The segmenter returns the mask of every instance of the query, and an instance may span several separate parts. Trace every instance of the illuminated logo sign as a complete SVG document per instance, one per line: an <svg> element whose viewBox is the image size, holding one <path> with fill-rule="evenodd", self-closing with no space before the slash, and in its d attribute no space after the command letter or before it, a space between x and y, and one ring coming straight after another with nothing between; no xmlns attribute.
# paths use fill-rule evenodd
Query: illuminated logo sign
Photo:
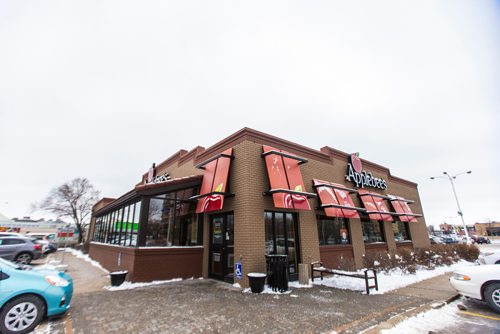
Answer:
<svg viewBox="0 0 500 334"><path fill-rule="evenodd" d="M358 153L350 154L350 162L347 166L347 173L345 176L347 181L354 182L358 188L362 188L369 187L378 188L384 190L388 188L385 180L384 179L373 177L372 173L362 170L362 164Z"/></svg>
<svg viewBox="0 0 500 334"><path fill-rule="evenodd" d="M149 169L147 178L145 181L146 184L151 184L163 182L167 181L171 179L170 175L166 172L162 175L156 175L156 168L154 162L152 166L150 169Z"/></svg>

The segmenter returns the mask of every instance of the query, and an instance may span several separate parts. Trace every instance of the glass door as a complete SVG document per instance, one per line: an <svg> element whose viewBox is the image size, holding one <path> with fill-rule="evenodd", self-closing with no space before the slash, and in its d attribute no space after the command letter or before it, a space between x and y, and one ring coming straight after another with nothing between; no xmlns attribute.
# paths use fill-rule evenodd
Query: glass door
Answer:
<svg viewBox="0 0 500 334"><path fill-rule="evenodd" d="M210 256L209 261L210 277L232 283L234 279L234 217L232 213L230 214L214 215L210 217Z"/></svg>
<svg viewBox="0 0 500 334"><path fill-rule="evenodd" d="M274 255L287 255L289 264L288 269L290 279L298 279L298 270L299 252L297 236L298 234L295 214L291 213L275 212L265 212L266 255L276 254Z"/></svg>

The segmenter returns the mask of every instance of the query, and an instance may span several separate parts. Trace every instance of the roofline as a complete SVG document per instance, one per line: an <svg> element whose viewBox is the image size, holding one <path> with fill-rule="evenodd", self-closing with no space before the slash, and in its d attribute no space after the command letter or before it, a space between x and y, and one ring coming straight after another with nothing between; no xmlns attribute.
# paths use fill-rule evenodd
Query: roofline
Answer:
<svg viewBox="0 0 500 334"><path fill-rule="evenodd" d="M245 141L252 141L256 143L269 145L281 149L287 150L311 159L331 164L334 162L333 158L348 162L350 154L324 145L319 151L287 140L283 139L246 127L240 130L223 139L206 149L200 146L196 147L190 151L180 150L156 166L158 167L166 167L175 163L181 165L192 160L194 165L201 162L225 150ZM390 181L413 187L417 187L417 183L392 175L389 168L383 166L361 158L364 165L383 173L387 174ZM148 172L143 174L142 180L146 179Z"/></svg>
<svg viewBox="0 0 500 334"><path fill-rule="evenodd" d="M174 191L197 186L201 184L202 179L202 175L193 175L195 176L183 177L155 184L141 185L135 186L135 188L129 191L115 200L109 203L100 209L93 212L91 216L96 216L121 206L142 196L151 196L168 191Z"/></svg>

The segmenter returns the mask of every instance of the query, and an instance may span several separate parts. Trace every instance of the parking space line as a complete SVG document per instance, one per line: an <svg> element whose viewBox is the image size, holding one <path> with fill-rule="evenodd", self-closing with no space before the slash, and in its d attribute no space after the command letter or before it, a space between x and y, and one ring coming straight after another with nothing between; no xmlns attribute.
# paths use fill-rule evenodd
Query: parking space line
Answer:
<svg viewBox="0 0 500 334"><path fill-rule="evenodd" d="M460 313L473 316L480 317L493 320L500 321L500 318L498 317L488 316L477 313L470 312L464 311L460 311Z"/></svg>

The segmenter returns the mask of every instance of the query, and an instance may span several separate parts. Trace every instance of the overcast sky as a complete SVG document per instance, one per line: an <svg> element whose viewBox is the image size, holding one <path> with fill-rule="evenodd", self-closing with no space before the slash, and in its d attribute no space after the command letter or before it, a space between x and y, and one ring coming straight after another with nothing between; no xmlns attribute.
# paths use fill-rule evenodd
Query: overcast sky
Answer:
<svg viewBox="0 0 500 334"><path fill-rule="evenodd" d="M0 212L11 218L17 216L51 217L43 212L29 213L30 204L42 199L52 188L76 177L86 177L107 197L117 197L131 189L153 162L160 162L181 148L189 150L198 144L207 147L246 126L316 149L326 145L348 152L360 152L361 157L391 168L391 174L417 182L427 224L459 223L456 205L449 180L441 179L431 181L428 177L471 170L472 174L459 176L455 183L466 222L500 220L499 144L500 140L500 1L155 1L36 1L0 0Z"/></svg>

